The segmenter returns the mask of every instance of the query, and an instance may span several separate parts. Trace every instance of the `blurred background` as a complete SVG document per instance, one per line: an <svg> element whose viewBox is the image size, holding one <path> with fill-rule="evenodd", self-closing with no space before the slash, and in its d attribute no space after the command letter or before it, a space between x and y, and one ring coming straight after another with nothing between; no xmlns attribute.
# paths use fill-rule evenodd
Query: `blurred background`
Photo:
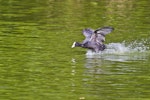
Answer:
<svg viewBox="0 0 150 100"><path fill-rule="evenodd" d="M150 98L149 79L150 71L149 67L150 55L149 49L150 45L150 11L149 0L23 0L0 0L0 99L3 100L74 100L149 100ZM112 33L107 35L105 44L109 47L104 52L97 54L95 54L82 48L76 48L72 49L71 46L74 41L82 42L84 38L81 31L86 28L91 28L96 29L105 26L113 26L115 29Z"/></svg>

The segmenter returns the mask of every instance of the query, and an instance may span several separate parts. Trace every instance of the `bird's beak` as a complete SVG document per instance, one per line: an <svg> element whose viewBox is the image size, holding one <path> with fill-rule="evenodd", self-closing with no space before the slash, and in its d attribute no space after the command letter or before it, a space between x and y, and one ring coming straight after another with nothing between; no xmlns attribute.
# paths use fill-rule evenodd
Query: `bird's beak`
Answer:
<svg viewBox="0 0 150 100"><path fill-rule="evenodd" d="M72 48L74 48L76 43L77 42L74 42L71 47Z"/></svg>

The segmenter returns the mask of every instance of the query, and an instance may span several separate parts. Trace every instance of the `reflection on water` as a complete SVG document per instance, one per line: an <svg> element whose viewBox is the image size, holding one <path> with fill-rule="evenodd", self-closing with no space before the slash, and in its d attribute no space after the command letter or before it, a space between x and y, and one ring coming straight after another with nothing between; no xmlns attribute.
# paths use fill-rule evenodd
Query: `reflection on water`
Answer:
<svg viewBox="0 0 150 100"><path fill-rule="evenodd" d="M81 100L85 99L92 100L118 100L118 98L128 98L125 100L135 100L143 98L150 98L149 82L150 78L149 61L150 61L149 50L149 25L150 13L149 8L150 0L127 0L53 0L1 0L0 3L0 77L0 99L3 100ZM106 42L108 48L103 53L97 54L93 54L89 50L85 56L86 51L82 48L71 49L70 46L74 40L83 40L84 37L81 34L81 30L88 27L91 27L95 29L104 26L113 26L116 30L111 34L107 35ZM144 42L140 41L138 42L131 42L140 39L148 39ZM122 43L119 41L127 41Z"/></svg>
<svg viewBox="0 0 150 100"><path fill-rule="evenodd" d="M85 78L83 78L85 88L90 89L88 92L95 94L97 93L98 94L103 98L103 94L104 95L108 97L104 97L106 99L112 99L113 96L117 98L119 98L123 96L126 96L123 98L129 97L134 100L135 99L144 97L145 93L149 93L147 92L143 92L143 88L148 88L149 86L149 78L144 75L149 75L149 70L148 72L149 67L147 65L148 61L149 63L149 58L150 54L149 51L149 47L144 44L146 42L139 41L141 42L134 42L127 44L125 42L121 43L113 43L107 44L107 49L104 51L97 54L98 53L93 53L92 51L88 50L86 54L85 70L84 71Z"/></svg>

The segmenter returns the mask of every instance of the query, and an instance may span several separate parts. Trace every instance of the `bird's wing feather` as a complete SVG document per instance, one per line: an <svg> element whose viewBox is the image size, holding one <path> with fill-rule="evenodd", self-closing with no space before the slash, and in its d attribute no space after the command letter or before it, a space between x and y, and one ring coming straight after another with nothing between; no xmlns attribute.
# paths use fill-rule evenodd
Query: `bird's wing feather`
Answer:
<svg viewBox="0 0 150 100"><path fill-rule="evenodd" d="M94 30L89 28L85 29L84 28L83 32L82 32L85 37L85 40L82 42L83 44L87 42L88 40L89 42L92 35L94 32Z"/></svg>
<svg viewBox="0 0 150 100"><path fill-rule="evenodd" d="M94 33L103 35L104 36L107 34L111 33L114 29L113 27L104 27L100 28L94 31Z"/></svg>
<svg viewBox="0 0 150 100"><path fill-rule="evenodd" d="M84 29L82 33L83 33L83 34L87 39L87 37L91 37L92 33L93 35L94 30L89 28L85 29Z"/></svg>
<svg viewBox="0 0 150 100"><path fill-rule="evenodd" d="M114 28L110 27L104 27L100 28L94 31L94 35L93 33L90 39L91 42L96 42L94 43L102 44L105 40L105 35L108 34L114 30Z"/></svg>

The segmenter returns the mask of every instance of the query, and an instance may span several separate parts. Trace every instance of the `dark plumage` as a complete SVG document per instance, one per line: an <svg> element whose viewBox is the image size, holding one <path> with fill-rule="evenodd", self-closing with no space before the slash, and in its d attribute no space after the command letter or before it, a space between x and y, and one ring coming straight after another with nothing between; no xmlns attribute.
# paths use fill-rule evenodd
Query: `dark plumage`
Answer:
<svg viewBox="0 0 150 100"><path fill-rule="evenodd" d="M103 43L105 40L105 35L110 33L115 29L111 27L103 27L95 30L91 29L88 28L83 30L83 32L82 32L85 37L85 41L84 39L82 43L76 42L73 43L72 48L77 47L87 48L93 50L95 52L103 51L106 47Z"/></svg>

